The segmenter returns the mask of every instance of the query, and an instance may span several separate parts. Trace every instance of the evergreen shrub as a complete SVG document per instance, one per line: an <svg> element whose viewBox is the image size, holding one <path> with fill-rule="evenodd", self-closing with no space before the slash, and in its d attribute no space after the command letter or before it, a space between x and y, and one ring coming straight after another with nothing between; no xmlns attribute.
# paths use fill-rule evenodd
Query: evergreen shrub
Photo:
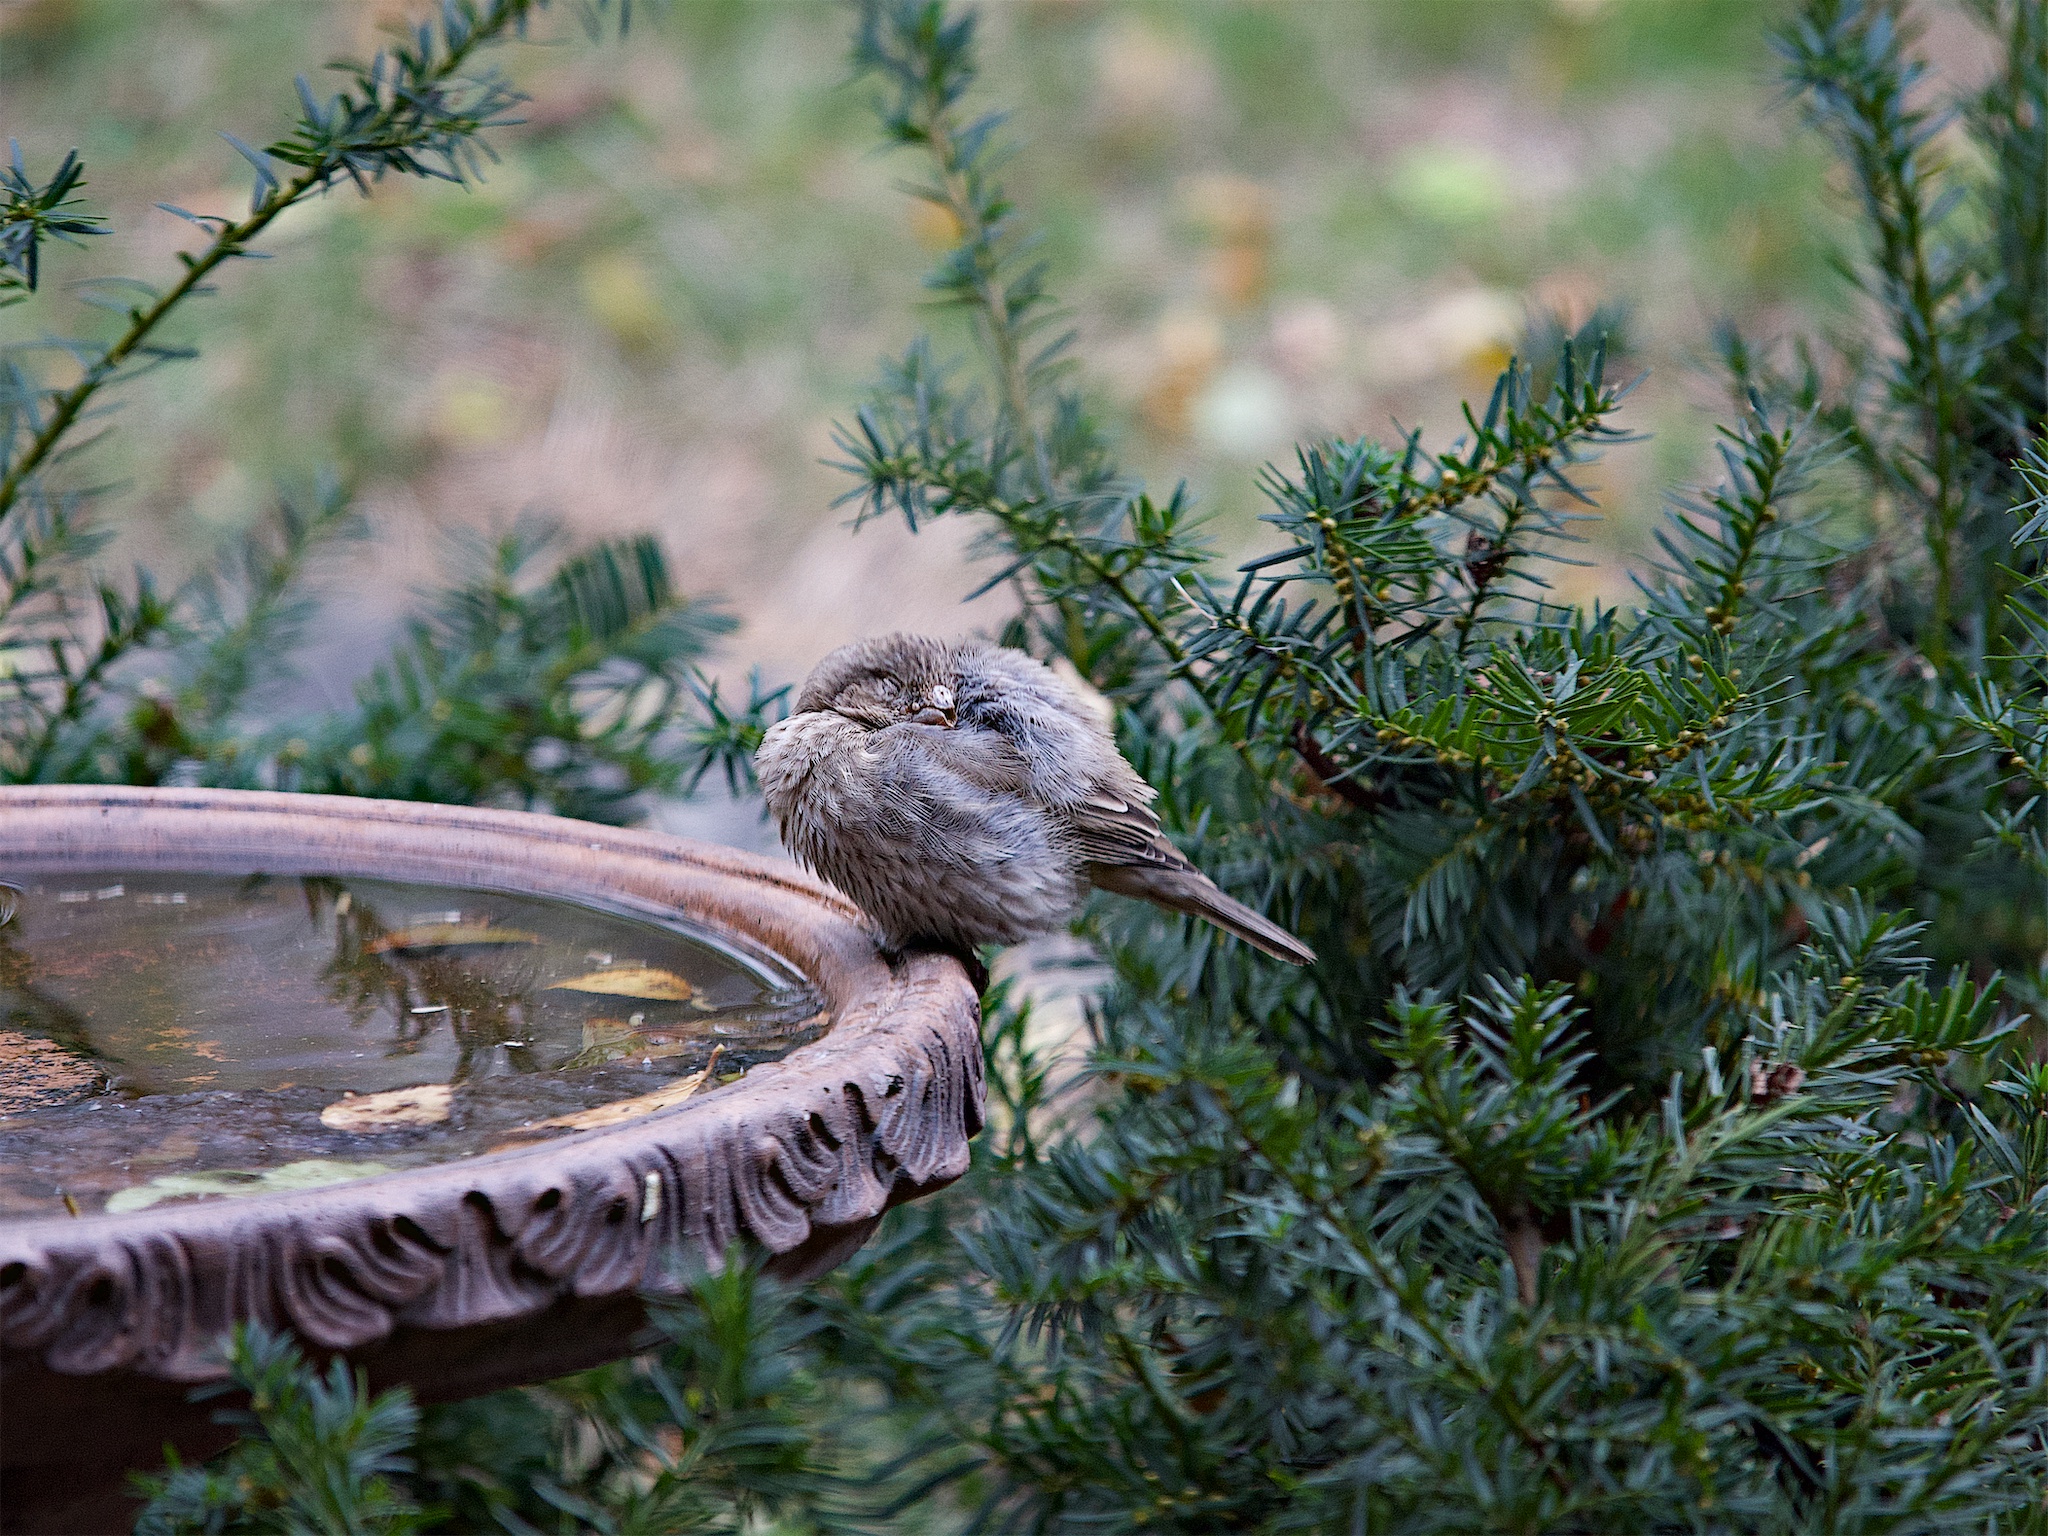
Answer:
<svg viewBox="0 0 2048 1536"><path fill-rule="evenodd" d="M1806 0L1777 39L1789 82L1859 201L1852 324L1791 347L1728 334L1721 479L1674 501L1636 600L1618 609L1557 602L1544 580L1591 509L1578 470L1620 439L1624 386L1595 333L1506 372L1456 440L1316 441L1266 475L1272 550L1224 574L1187 497L1132 484L1097 426L1026 218L1003 186L1003 122L974 108L974 18L925 0L868 0L855 57L882 91L884 126L960 236L930 278L977 342L958 363L921 344L893 365L839 434L859 517L972 518L1022 609L1004 639L1070 663L1105 693L1175 835L1228 889L1299 931L1324 958L1300 974L1150 908L1105 901L1083 923L1110 970L1087 1015L1092 1055L1070 1081L1037 1053L1028 1002L999 986L986 1008L994 1123L960 1186L893 1215L878 1241L822 1284L780 1295L734 1264L668 1315L665 1351L556 1384L425 1412L299 1365L279 1340L237 1339L236 1374L256 1394L250 1435L215 1469L173 1468L143 1523L150 1530L1900 1531L2048 1529L2048 1078L2037 1020L2048 978L2048 18L2040 0L1972 0L1999 61L1980 89L1945 98L1897 7L1872 0ZM233 690L195 680L116 712L69 610L23 736L17 776L154 772L148 707L173 715L178 772L232 779ZM587 807L573 782L498 768L490 715L459 732L384 730L369 697L335 736L421 793ZM772 698L575 761L649 764L607 785L663 787L744 752ZM473 685L568 689L590 674L510 656L388 673L467 719ZM16 172L6 228L80 226L65 173L41 187ZM97 637L170 628L146 588L100 601ZM10 539L75 537L64 500L47 491L11 514ZM579 632L582 575L528 602L540 636ZM469 598L420 631L417 645L472 657ZM311 788L374 788L312 749L279 777ZM34 281L34 237L4 247L20 282Z"/></svg>

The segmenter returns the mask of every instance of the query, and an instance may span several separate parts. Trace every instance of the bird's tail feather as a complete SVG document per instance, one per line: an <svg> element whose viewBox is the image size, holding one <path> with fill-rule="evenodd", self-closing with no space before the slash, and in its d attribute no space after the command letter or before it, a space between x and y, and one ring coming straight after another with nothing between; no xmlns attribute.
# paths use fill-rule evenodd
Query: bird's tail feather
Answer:
<svg viewBox="0 0 2048 1536"><path fill-rule="evenodd" d="M1200 917L1273 957L1299 966L1316 963L1316 952L1286 930L1223 892L1200 871L1096 865L1090 871L1094 884L1113 893L1145 899L1169 909Z"/></svg>

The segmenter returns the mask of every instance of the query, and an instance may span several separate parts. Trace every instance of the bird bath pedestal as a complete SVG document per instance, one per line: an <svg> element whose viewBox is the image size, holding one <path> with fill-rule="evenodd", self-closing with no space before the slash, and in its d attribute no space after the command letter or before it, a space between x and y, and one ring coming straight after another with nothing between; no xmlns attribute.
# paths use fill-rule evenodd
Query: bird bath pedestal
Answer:
<svg viewBox="0 0 2048 1536"><path fill-rule="evenodd" d="M740 1244L792 1279L820 1274L860 1246L889 1206L940 1187L962 1173L983 1109L978 1000L957 961L916 955L891 969L846 901L787 867L686 840L518 813L263 793L71 787L0 789L0 877L21 889L0 932L0 1530L111 1531L133 1517L122 1474L156 1464L166 1439L203 1456L225 1441L190 1389L223 1374L218 1345L235 1323L257 1321L431 1400L456 1398L596 1364L647 1342L643 1297L674 1291Z"/></svg>

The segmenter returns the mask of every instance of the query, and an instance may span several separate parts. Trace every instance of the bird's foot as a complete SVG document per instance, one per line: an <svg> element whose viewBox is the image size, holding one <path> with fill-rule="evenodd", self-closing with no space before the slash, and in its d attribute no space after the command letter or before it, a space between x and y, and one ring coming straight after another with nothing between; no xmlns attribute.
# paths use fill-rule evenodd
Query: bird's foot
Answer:
<svg viewBox="0 0 2048 1536"><path fill-rule="evenodd" d="M965 968L978 996L983 996L987 993L991 980L991 975L988 967L977 954L970 950L954 952Z"/></svg>
<svg viewBox="0 0 2048 1536"><path fill-rule="evenodd" d="M973 947L965 944L945 944L936 946L939 951L957 960L965 970L978 996L986 995L992 977L987 965Z"/></svg>
<svg viewBox="0 0 2048 1536"><path fill-rule="evenodd" d="M932 943L928 951L919 946L923 952L943 954L957 960L965 969L979 997L987 992L991 979L990 970L973 948L963 945ZM913 951L880 943L878 947L879 953L894 975L899 975Z"/></svg>

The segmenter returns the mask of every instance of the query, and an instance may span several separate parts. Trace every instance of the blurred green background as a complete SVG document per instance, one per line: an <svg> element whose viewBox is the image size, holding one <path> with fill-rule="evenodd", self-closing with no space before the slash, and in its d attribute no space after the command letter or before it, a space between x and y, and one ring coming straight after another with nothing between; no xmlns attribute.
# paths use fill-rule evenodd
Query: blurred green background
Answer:
<svg viewBox="0 0 2048 1536"><path fill-rule="evenodd" d="M641 0L629 39L591 43L565 10L498 60L535 99L487 184L341 191L282 222L267 262L237 264L181 325L202 356L145 380L91 464L128 556L174 570L258 515L276 483L330 463L357 478L376 536L330 573L335 601L304 686L337 696L445 552L442 530L544 512L584 531L657 530L692 589L723 594L745 621L725 664L791 680L832 643L889 626L958 630L999 619L999 594L968 610L967 530L845 532L829 438L881 358L939 319L920 309L920 273L950 232L895 184L914 167L878 153L867 89L846 83L847 10L811 0ZM1722 316L1764 340L1810 330L1848 300L1821 259L1839 199L1778 93L1766 34L1777 7L1744 0L1248 0L1230 4L999 0L985 5L987 98L1008 106L1025 151L1015 171L1081 335L1078 353L1135 466L1163 485L1187 478L1231 554L1259 542L1257 467L1313 433L1455 435L1459 397L1482 392L1536 310L1582 320L1602 301L1627 309L1625 371L1648 370L1627 419L1650 436L1588 477L1607 510L1571 595L1620 596L1669 482L1705 473L1720 389L1704 362ZM55 256L45 293L0 317L10 342L104 326L68 283L101 272L161 279L196 232L152 203L220 213L246 204L249 172L219 131L262 145L289 125L295 72L376 48L382 30L424 10L417 0L7 0L0 7L0 103L34 173L76 145L116 235ZM1968 69L1969 27L1932 7L1933 51Z"/></svg>

